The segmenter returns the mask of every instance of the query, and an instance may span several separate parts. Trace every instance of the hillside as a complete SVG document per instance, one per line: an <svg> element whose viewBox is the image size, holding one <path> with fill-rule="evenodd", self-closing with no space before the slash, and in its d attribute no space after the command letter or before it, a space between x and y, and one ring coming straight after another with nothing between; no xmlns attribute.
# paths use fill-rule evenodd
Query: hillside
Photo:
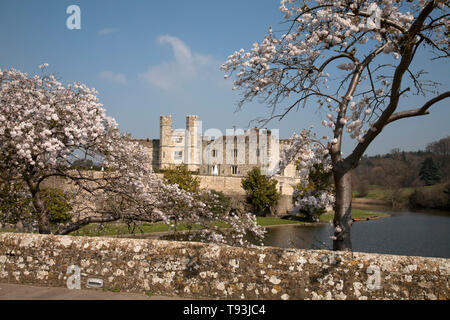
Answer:
<svg viewBox="0 0 450 320"><path fill-rule="evenodd" d="M439 208L447 206L448 195L445 191L450 181L450 136L426 145L426 150L412 151L403 151L399 149L395 149L385 155L366 156L362 158L358 167L353 170L353 197L358 198L381 200L393 207L397 206L414 205ZM415 192L416 199L419 203L410 203L410 197Z"/></svg>

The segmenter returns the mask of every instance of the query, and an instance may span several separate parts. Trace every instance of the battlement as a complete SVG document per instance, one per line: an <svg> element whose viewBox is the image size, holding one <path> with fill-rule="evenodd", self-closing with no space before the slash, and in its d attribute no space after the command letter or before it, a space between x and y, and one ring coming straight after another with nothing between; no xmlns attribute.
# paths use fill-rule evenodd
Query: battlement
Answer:
<svg viewBox="0 0 450 320"><path fill-rule="evenodd" d="M198 116L194 115L190 115L186 116L186 124L188 127L188 123L190 125L197 125L198 120Z"/></svg>
<svg viewBox="0 0 450 320"><path fill-rule="evenodd" d="M291 143L289 139L278 140L278 132L265 128L255 128L227 130L226 135L214 136L218 130L206 130L203 137L202 125L197 115L187 115L185 128L174 129L172 115L160 115L160 138L158 143L149 143L151 140L142 140L142 145L146 146L153 156L152 165L154 169L166 169L182 163L186 164L190 170L204 175L237 176L243 176L255 166L260 166L265 173L269 166L268 160L273 166L273 161L277 162L278 156L274 152L280 152ZM283 171L282 176L297 179L298 175L294 165L290 165ZM209 136L213 131L214 140Z"/></svg>
<svg viewBox="0 0 450 320"><path fill-rule="evenodd" d="M171 128L172 124L172 116L170 115L161 115L160 118L160 123L161 127L163 125L170 126Z"/></svg>

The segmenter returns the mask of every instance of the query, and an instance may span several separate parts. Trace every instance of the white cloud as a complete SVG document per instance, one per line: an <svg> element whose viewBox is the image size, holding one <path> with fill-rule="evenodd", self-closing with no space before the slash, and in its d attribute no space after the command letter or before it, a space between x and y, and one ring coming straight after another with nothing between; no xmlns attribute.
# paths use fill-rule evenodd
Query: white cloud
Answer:
<svg viewBox="0 0 450 320"><path fill-rule="evenodd" d="M127 79L125 75L121 73L114 73L110 71L104 71L99 74L99 76L100 78L108 80L112 82L113 82L121 84L125 84L127 83Z"/></svg>
<svg viewBox="0 0 450 320"><path fill-rule="evenodd" d="M145 72L139 75L142 78L152 85L161 89L167 91L181 87L191 81L197 79L202 75L208 73L210 68L218 68L215 62L211 56L199 54L191 51L190 47L186 45L183 41L176 37L165 35L158 37L157 42L160 44L169 44L172 48L174 59L175 60L163 62L157 65L151 67Z"/></svg>
<svg viewBox="0 0 450 320"><path fill-rule="evenodd" d="M112 28L104 28L98 31L98 35L103 36L109 34L110 34L116 31L116 29Z"/></svg>

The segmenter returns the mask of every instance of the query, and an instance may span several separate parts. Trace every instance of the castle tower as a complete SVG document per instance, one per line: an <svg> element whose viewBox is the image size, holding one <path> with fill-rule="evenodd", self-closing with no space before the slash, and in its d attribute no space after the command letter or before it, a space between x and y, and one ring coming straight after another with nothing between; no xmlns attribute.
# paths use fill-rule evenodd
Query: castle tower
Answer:
<svg viewBox="0 0 450 320"><path fill-rule="evenodd" d="M199 131L199 125L198 116L194 115L188 115L186 118L186 123L185 146L185 162L187 165L189 170L194 171L199 169L201 154L201 139Z"/></svg>
<svg viewBox="0 0 450 320"><path fill-rule="evenodd" d="M159 154L160 166L159 164L160 169L164 169L168 167L173 163L172 154L173 145L172 138L172 115L160 115L160 143Z"/></svg>

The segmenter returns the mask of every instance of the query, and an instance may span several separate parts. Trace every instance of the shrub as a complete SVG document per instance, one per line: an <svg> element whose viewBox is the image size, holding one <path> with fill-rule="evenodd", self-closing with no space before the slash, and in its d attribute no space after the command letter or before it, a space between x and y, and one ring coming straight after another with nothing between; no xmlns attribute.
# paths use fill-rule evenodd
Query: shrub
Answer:
<svg viewBox="0 0 450 320"><path fill-rule="evenodd" d="M298 204L301 200L312 196L318 199L321 199L324 193L334 193L333 186L331 181L332 173L331 171L326 171L323 164L315 164L309 174L306 186L300 183L295 187L295 189L293 197L294 205ZM321 205L312 206L306 205L298 212L309 221L319 221L319 217L326 212L327 203L322 203Z"/></svg>
<svg viewBox="0 0 450 320"><path fill-rule="evenodd" d="M214 190L207 190L209 191L202 192L199 197L199 200L206 204L212 213L217 216L229 212L231 208L231 198L227 196L222 192Z"/></svg>
<svg viewBox="0 0 450 320"><path fill-rule="evenodd" d="M41 197L50 216L49 221L53 224L64 223L72 221L72 214L68 213L73 209L69 203L69 200L62 190L53 188L46 187L40 190Z"/></svg>
<svg viewBox="0 0 450 320"><path fill-rule="evenodd" d="M450 184L443 186L437 186L431 189L424 189L426 188L417 189L410 195L409 199L409 203L412 208L424 208L446 210L450 210Z"/></svg>
<svg viewBox="0 0 450 320"><path fill-rule="evenodd" d="M276 187L277 181L274 179L269 178L262 174L259 167L254 167L241 182L242 188L246 191L247 195L247 201L253 208L255 215L265 216L270 209L276 205L280 197Z"/></svg>
<svg viewBox="0 0 450 320"><path fill-rule="evenodd" d="M25 191L25 186L21 184L11 182L4 179L0 178L0 223L4 223L15 224L20 221L30 217L30 213L31 199L27 195Z"/></svg>
<svg viewBox="0 0 450 320"><path fill-rule="evenodd" d="M9 185L1 183L0 192L0 222L15 224L20 221L28 223L32 221L32 213L31 208L32 204L30 198L25 196L24 187L18 184L13 184ZM49 219L50 223L54 224L70 222L72 219L72 215L70 212L72 208L69 203L69 200L62 190L47 187L40 190L40 196L49 215Z"/></svg>
<svg viewBox="0 0 450 320"><path fill-rule="evenodd" d="M365 197L368 195L369 189L369 184L368 180L359 180L356 185L357 197Z"/></svg>
<svg viewBox="0 0 450 320"><path fill-rule="evenodd" d="M196 177L193 177L192 173L190 172L185 164L182 164L172 168L164 171L164 180L169 184L177 184L179 188L189 192L195 193L199 191L200 180Z"/></svg>

